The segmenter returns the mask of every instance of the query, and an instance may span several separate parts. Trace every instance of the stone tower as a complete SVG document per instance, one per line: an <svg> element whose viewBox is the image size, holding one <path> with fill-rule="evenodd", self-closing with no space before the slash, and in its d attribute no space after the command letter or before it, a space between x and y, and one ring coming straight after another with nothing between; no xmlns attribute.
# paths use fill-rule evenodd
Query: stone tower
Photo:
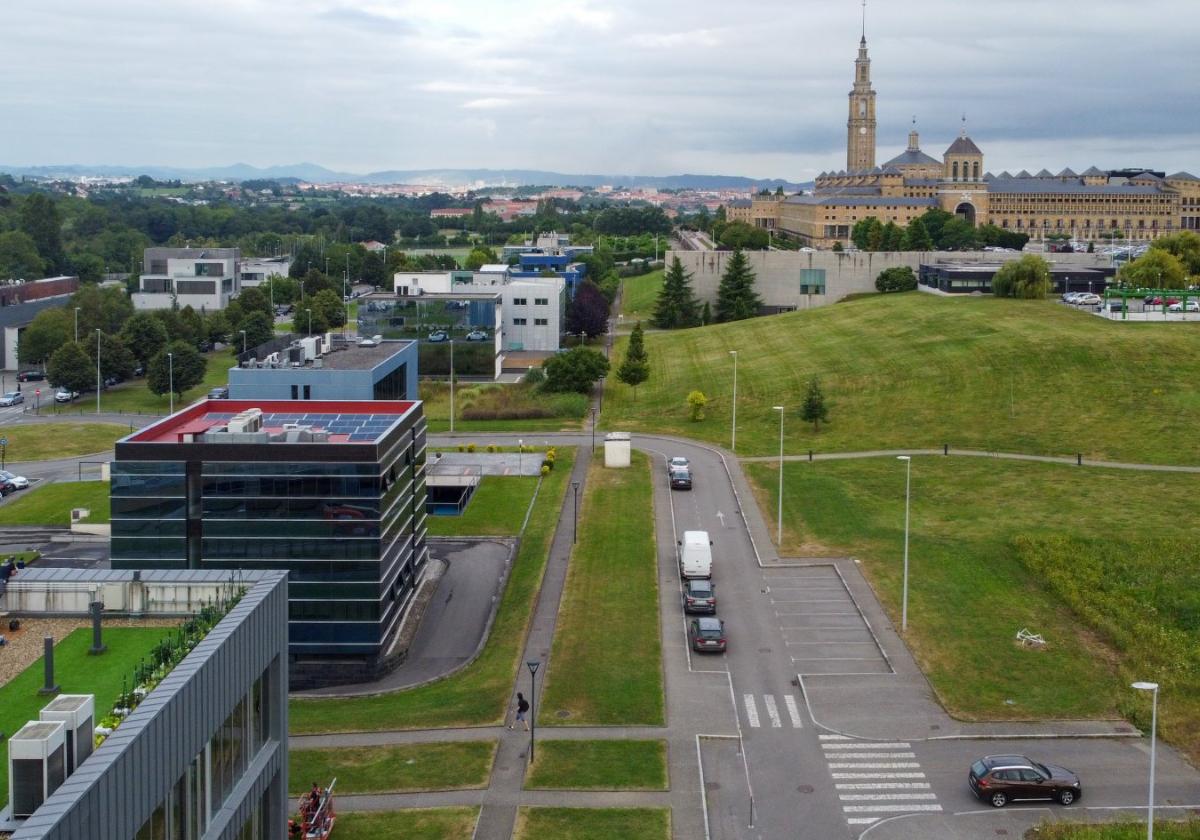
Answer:
<svg viewBox="0 0 1200 840"><path fill-rule="evenodd" d="M865 36L865 22L864 33L859 45L854 84L849 94L849 108L847 150L847 170L870 170L875 167L876 126L875 91L871 88L870 63Z"/></svg>

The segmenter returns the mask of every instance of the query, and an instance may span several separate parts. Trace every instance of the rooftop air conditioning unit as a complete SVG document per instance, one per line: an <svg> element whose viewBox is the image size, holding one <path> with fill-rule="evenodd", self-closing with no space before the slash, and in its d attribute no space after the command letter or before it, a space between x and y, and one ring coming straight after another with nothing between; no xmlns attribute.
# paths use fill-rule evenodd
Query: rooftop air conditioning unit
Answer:
<svg viewBox="0 0 1200 840"><path fill-rule="evenodd" d="M94 695L63 695L58 696L40 711L40 721L61 722L65 725L67 775L71 774L93 752L94 736Z"/></svg>
<svg viewBox="0 0 1200 840"><path fill-rule="evenodd" d="M251 408L237 414L228 421L227 431L231 433L250 433L262 431L262 410L257 408Z"/></svg>
<svg viewBox="0 0 1200 840"><path fill-rule="evenodd" d="M383 341L383 334L377 334L372 336L372 340L378 344Z"/></svg>
<svg viewBox="0 0 1200 840"><path fill-rule="evenodd" d="M30 817L66 779L66 728L64 723L56 721L30 721L8 740L9 782L9 800L12 817L22 819Z"/></svg>
<svg viewBox="0 0 1200 840"><path fill-rule="evenodd" d="M371 339L363 338L358 341L358 347L372 347L376 346L377 342Z"/></svg>

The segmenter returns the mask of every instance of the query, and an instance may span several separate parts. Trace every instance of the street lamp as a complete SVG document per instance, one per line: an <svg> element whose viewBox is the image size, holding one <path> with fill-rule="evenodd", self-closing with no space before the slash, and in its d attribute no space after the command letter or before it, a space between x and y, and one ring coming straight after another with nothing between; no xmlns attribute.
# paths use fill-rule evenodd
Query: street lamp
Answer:
<svg viewBox="0 0 1200 840"><path fill-rule="evenodd" d="M312 332L312 317L311 308L303 310L308 314L308 335L311 336Z"/></svg>
<svg viewBox="0 0 1200 840"><path fill-rule="evenodd" d="M243 356L247 351L247 330L241 330L239 331L243 338Z"/></svg>
<svg viewBox="0 0 1200 840"><path fill-rule="evenodd" d="M572 483L574 496L573 527L572 541L574 545L577 541L578 509L578 497L579 481L573 481Z"/></svg>
<svg viewBox="0 0 1200 840"><path fill-rule="evenodd" d="M903 572L902 603L902 632L906 632L907 626L909 547L909 522L911 475L911 456L903 455L896 458L906 463L905 525Z"/></svg>
<svg viewBox="0 0 1200 840"><path fill-rule="evenodd" d="M77 344L79 340L78 327L78 318L81 307L74 307L74 340Z"/></svg>
<svg viewBox="0 0 1200 840"><path fill-rule="evenodd" d="M173 401L174 397L173 380L173 353L169 352L168 351L167 356L169 364L169 414L173 414Z"/></svg>
<svg viewBox="0 0 1200 840"><path fill-rule="evenodd" d="M777 545L782 555L782 517L783 503L784 437L784 406L779 406L773 406L773 410L778 411L780 418L779 463L778 508L777 515Z"/></svg>
<svg viewBox="0 0 1200 840"><path fill-rule="evenodd" d="M597 411L595 406L590 409L592 422L591 425L592 439L591 444L593 452L595 448L596 415Z"/></svg>
<svg viewBox="0 0 1200 840"><path fill-rule="evenodd" d="M519 439L518 443L519 447L519 469L518 473L519 475L523 474L523 439Z"/></svg>
<svg viewBox="0 0 1200 840"><path fill-rule="evenodd" d="M733 360L733 389L732 412L731 451L736 452L736 418L737 396L737 371L738 351L732 350L729 352Z"/></svg>
<svg viewBox="0 0 1200 840"><path fill-rule="evenodd" d="M536 675L541 663L536 660L528 660L526 664L531 675L530 714L530 763L532 764L534 757L535 740L536 718Z"/></svg>
<svg viewBox="0 0 1200 840"><path fill-rule="evenodd" d="M97 344L96 371L96 413L100 415L100 394L102 382L101 377L101 329L96 328Z"/></svg>
<svg viewBox="0 0 1200 840"><path fill-rule="evenodd" d="M449 339L450 355L450 432L454 433L455 405L454 346L454 341L451 336Z"/></svg>
<svg viewBox="0 0 1200 840"><path fill-rule="evenodd" d="M1137 690L1152 692L1152 724L1149 781L1148 819L1147 830L1147 840L1153 840L1154 818L1154 796L1156 749L1156 731L1157 701L1159 689L1159 684L1151 682L1144 682L1140 681L1132 683L1131 687Z"/></svg>

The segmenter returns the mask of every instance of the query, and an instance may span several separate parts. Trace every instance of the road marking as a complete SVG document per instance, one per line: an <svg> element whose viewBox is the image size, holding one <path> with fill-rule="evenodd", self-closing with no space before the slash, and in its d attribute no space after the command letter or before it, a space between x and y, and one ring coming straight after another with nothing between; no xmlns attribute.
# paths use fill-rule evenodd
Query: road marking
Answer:
<svg viewBox="0 0 1200 840"><path fill-rule="evenodd" d="M771 722L772 728L782 728L782 723L778 709L773 695L764 695L764 701L766 708L767 714Z"/></svg>
<svg viewBox="0 0 1200 840"><path fill-rule="evenodd" d="M753 694L744 694L744 703L748 722L751 727L758 728L760 725L758 714Z"/></svg>
<svg viewBox="0 0 1200 840"><path fill-rule="evenodd" d="M784 699L792 724L793 728L803 728L802 720L796 700L792 694L785 694Z"/></svg>
<svg viewBox="0 0 1200 840"><path fill-rule="evenodd" d="M839 801L928 801L936 799L936 794L931 793L897 793L875 794L839 794Z"/></svg>
<svg viewBox="0 0 1200 840"><path fill-rule="evenodd" d="M880 818L874 817L870 817L868 818L851 818L847 819L847 823L851 825L869 825L878 822Z"/></svg>
<svg viewBox="0 0 1200 840"><path fill-rule="evenodd" d="M927 790L932 786L928 783L916 782L871 782L869 783L845 783L835 784L835 789L840 790Z"/></svg>
<svg viewBox="0 0 1200 840"><path fill-rule="evenodd" d="M865 752L854 754L825 754L826 759L874 759L897 758L915 758L915 752Z"/></svg>
<svg viewBox="0 0 1200 840"><path fill-rule="evenodd" d="M842 750L865 749L909 749L911 745L907 742L873 743L860 742L856 743L832 744L823 745L823 750Z"/></svg>
<svg viewBox="0 0 1200 840"><path fill-rule="evenodd" d="M828 765L831 770L862 770L913 769L920 768L919 762L881 762L855 763L833 762Z"/></svg>
<svg viewBox="0 0 1200 840"><path fill-rule="evenodd" d="M836 780L841 779L923 779L927 776L922 772L909 772L891 773L869 772L860 773L852 772L848 773L845 772L841 773L831 773L831 777Z"/></svg>
<svg viewBox="0 0 1200 840"><path fill-rule="evenodd" d="M810 662L819 661L882 661L877 657L791 657L793 662L802 662L806 661Z"/></svg>
<svg viewBox="0 0 1200 840"><path fill-rule="evenodd" d="M823 741L848 741L852 739L848 736L837 734L819 734L819 739Z"/></svg>
<svg viewBox="0 0 1200 840"><path fill-rule="evenodd" d="M877 805L862 805L844 806L843 811L850 813L909 812L941 812L943 807L939 804L915 804Z"/></svg>

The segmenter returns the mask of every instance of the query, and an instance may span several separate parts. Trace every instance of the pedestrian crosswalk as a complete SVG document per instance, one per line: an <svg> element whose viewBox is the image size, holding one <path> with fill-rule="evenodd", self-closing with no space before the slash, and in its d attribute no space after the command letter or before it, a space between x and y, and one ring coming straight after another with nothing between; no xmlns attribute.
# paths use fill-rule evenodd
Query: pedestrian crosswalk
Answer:
<svg viewBox="0 0 1200 840"><path fill-rule="evenodd" d="M766 717L766 726L772 728L784 728L786 723L775 695L771 694L762 695L762 702ZM763 726L763 720L759 714L757 696L748 692L743 698L746 721L751 728L759 728ZM789 693L782 696L783 704L791 728L799 729L803 727L802 719L795 697Z"/></svg>
<svg viewBox="0 0 1200 840"><path fill-rule="evenodd" d="M910 744L902 741L874 742L855 740L843 735L819 734L821 745L839 800L849 825L866 826L891 816L914 813L942 811Z"/></svg>

